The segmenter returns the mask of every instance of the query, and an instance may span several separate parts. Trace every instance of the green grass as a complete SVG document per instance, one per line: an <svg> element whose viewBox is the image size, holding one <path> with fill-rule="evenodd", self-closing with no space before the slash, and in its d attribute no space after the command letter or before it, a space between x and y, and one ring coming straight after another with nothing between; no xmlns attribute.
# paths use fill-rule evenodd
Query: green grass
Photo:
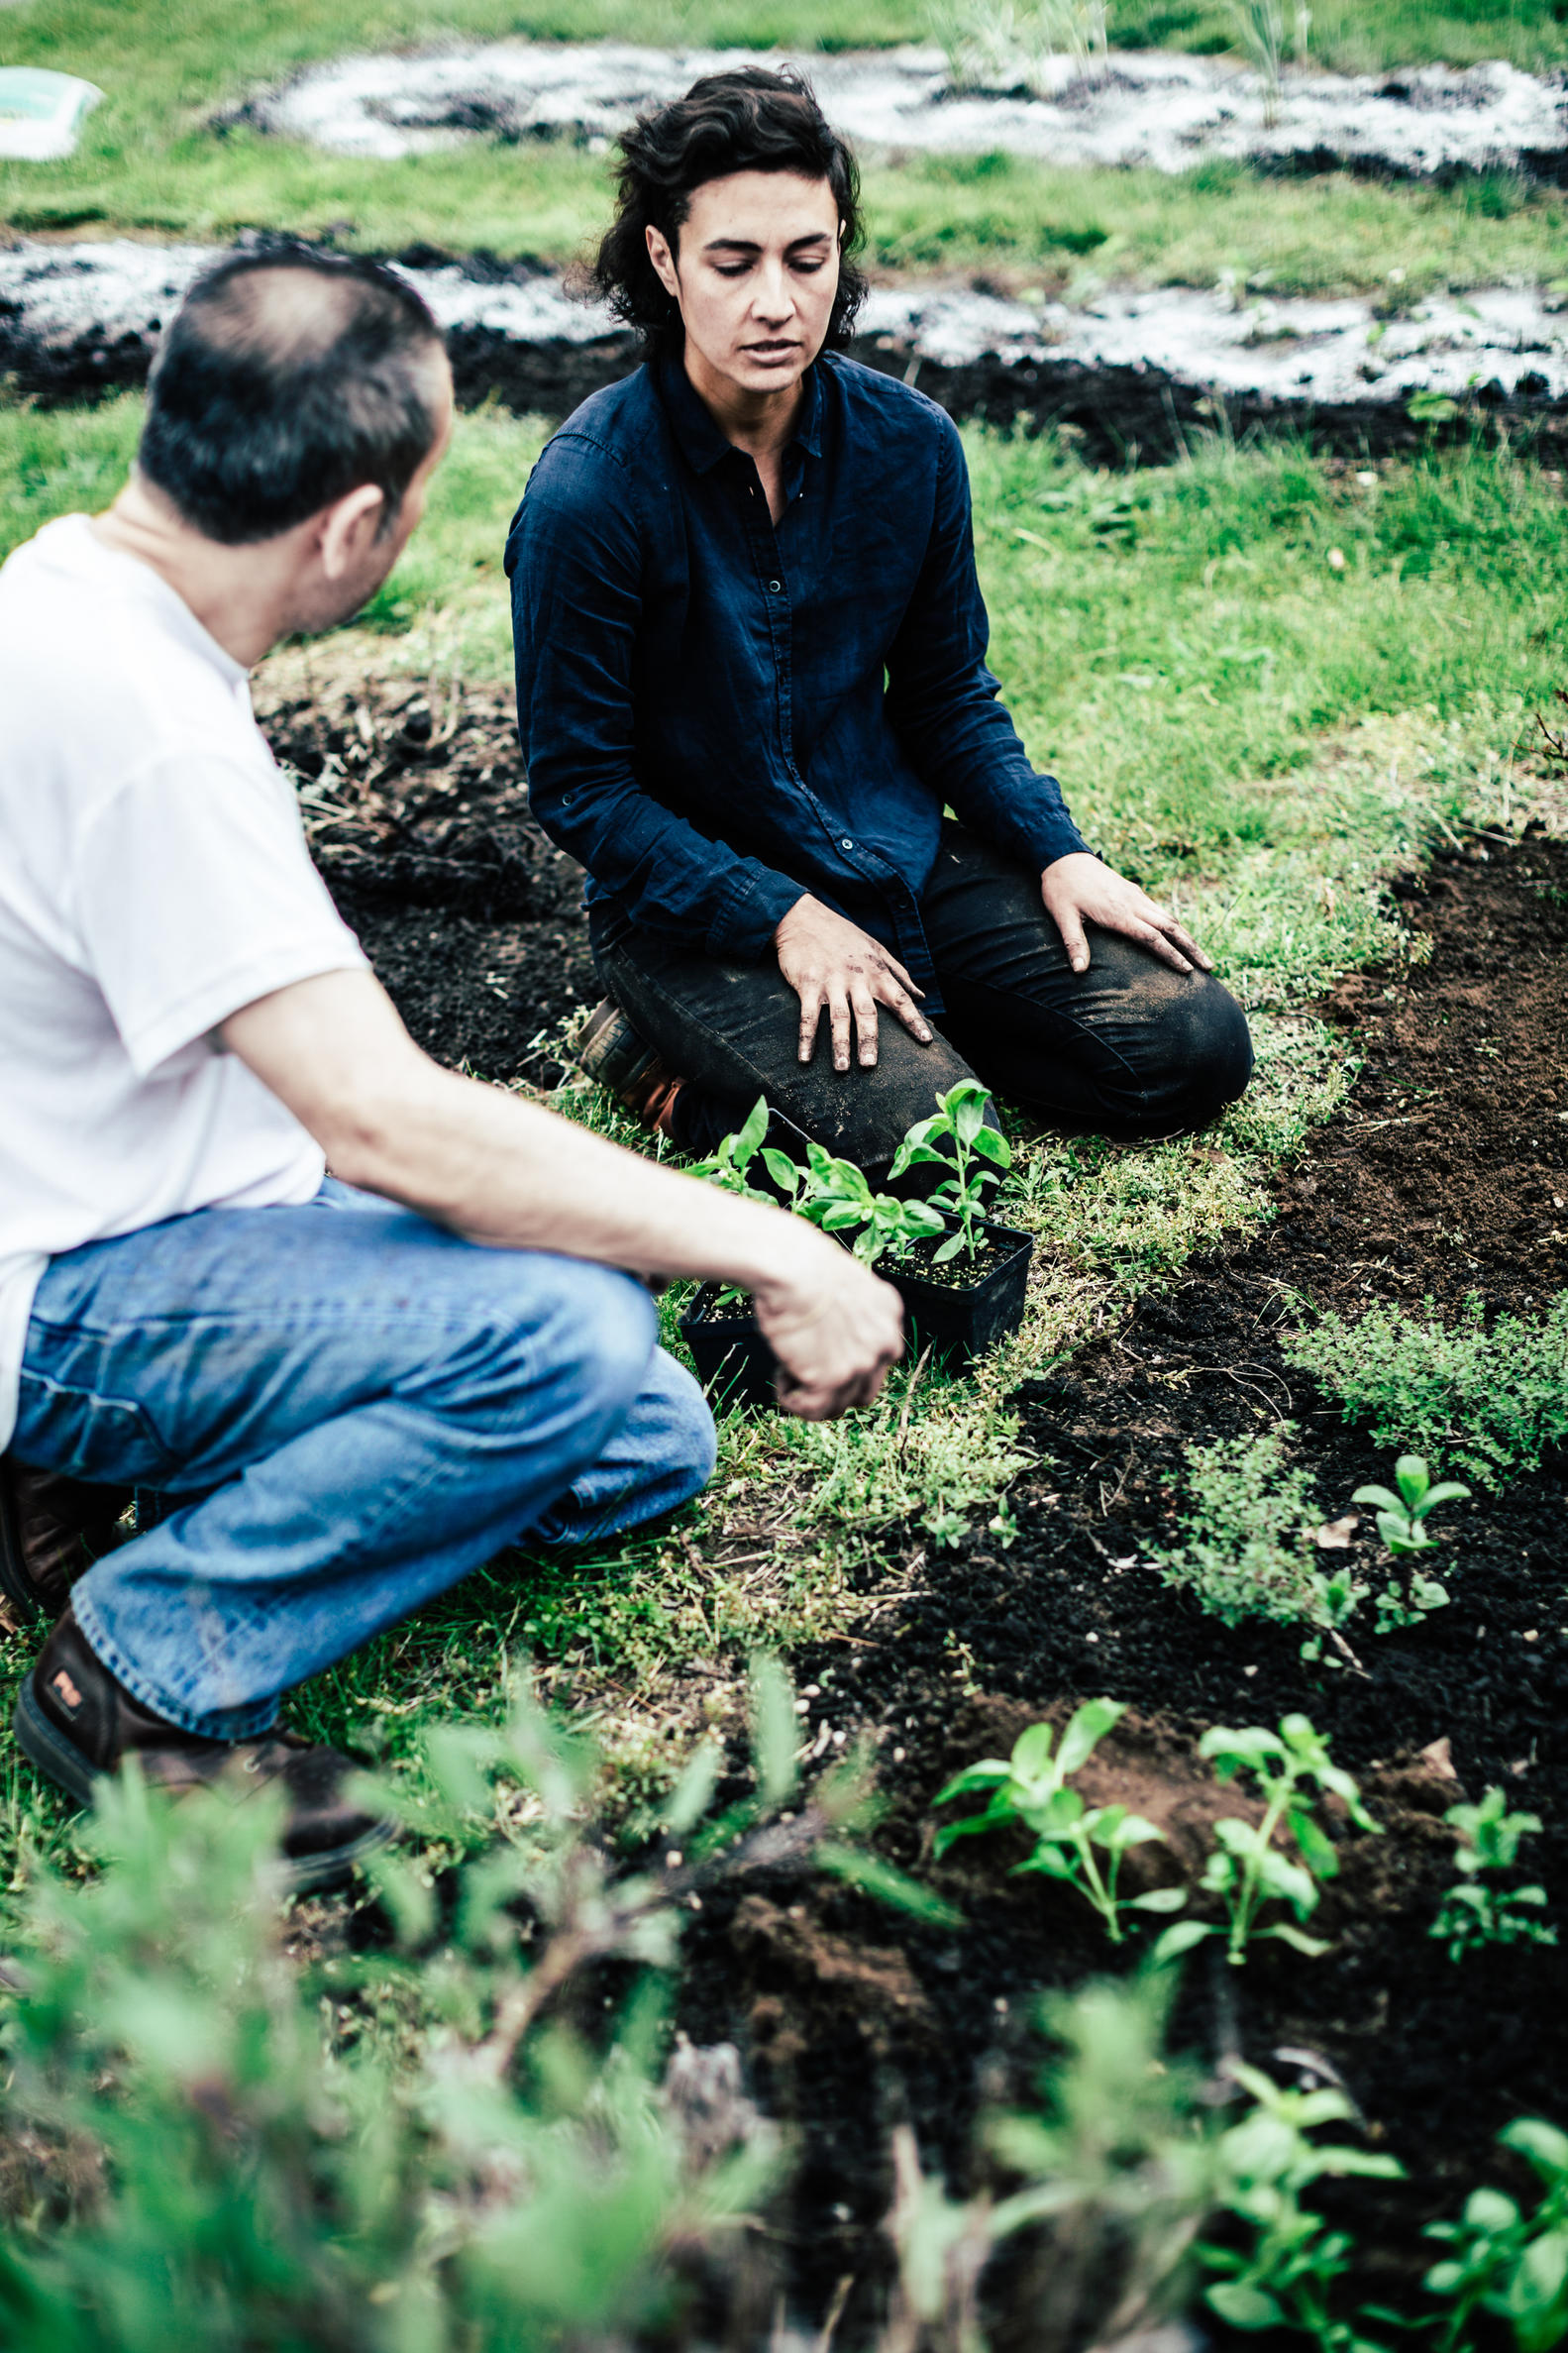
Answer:
<svg viewBox="0 0 1568 2353"><path fill-rule="evenodd" d="M742 8L723 0L584 0L582 7L522 9L496 0L450 0L440 9L404 0L273 1L247 10L216 0L154 8L105 0L29 0L0 14L0 60L79 71L106 91L75 157L50 164L0 163L0 218L20 231L134 232L221 241L250 226L325 234L372 251L398 251L414 241L563 261L585 246L608 215L607 160L572 146L475 144L395 163L328 156L237 128L219 137L207 124L212 111L253 87L341 51L517 34L841 48L921 36L919 0L859 0L847 13L813 0ZM1562 196L1498 174L1446 192L1379 185L1344 175L1309 180L1260 179L1233 164L1209 163L1175 181L1157 172L1070 171L985 155L870 167L867 177L871 256L881 267L981 269L1055 291L1113 278L1207 285L1223 274L1278 292L1381 288L1392 267L1405 270L1401 299L1437 287L1560 275L1565 210ZM1568 56L1568 28L1539 6L1447 18L1423 9L1324 7L1313 13L1325 55L1377 55L1380 61L1505 53L1541 64ZM1231 36L1223 10L1123 8L1117 36L1222 49Z"/></svg>

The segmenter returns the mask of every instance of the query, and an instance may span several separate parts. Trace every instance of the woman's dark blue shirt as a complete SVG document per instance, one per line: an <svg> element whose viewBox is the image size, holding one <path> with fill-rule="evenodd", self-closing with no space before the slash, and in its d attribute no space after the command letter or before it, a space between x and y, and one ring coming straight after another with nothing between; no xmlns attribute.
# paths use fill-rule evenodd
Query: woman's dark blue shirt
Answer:
<svg viewBox="0 0 1568 2353"><path fill-rule="evenodd" d="M1037 869L1083 845L1054 779L1033 772L986 664L988 621L975 571L967 468L952 420L917 390L834 354L810 369L799 426L785 454L783 515L774 526L752 458L731 446L691 387L678 357L660 359L586 400L549 443L532 474L508 536L520 735L534 810L547 833L587 869L589 899L612 895L635 918L715 957L761 962L782 917L806 890L889 945L942 1011L918 910L946 803L972 831Z"/></svg>

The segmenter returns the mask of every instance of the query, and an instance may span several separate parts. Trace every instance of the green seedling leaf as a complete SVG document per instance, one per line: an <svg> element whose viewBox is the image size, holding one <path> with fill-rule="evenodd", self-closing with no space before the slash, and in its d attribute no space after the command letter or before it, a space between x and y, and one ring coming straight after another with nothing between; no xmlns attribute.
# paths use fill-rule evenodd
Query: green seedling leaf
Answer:
<svg viewBox="0 0 1568 2353"><path fill-rule="evenodd" d="M1207 2287L1204 2299L1212 2310L1228 2325L1244 2331L1254 2332L1284 2326L1286 2317L1284 2308L1275 2298L1258 2288L1241 2282L1218 2282Z"/></svg>
<svg viewBox="0 0 1568 2353"><path fill-rule="evenodd" d="M816 1859L823 1871L895 1909L932 1925L953 1929L963 1926L963 1914L931 1890L884 1859L861 1848L834 1841L824 1841L816 1850Z"/></svg>
<svg viewBox="0 0 1568 2353"><path fill-rule="evenodd" d="M964 1237L961 1231L953 1234L933 1255L932 1264L942 1264L951 1261L958 1253L962 1245Z"/></svg>
<svg viewBox="0 0 1568 2353"><path fill-rule="evenodd" d="M1411 1516L1417 1520L1424 1518L1435 1506L1446 1501L1469 1499L1472 1492L1468 1487L1458 1482L1446 1481L1429 1488L1414 1507Z"/></svg>
<svg viewBox="0 0 1568 2353"><path fill-rule="evenodd" d="M993 1787L1008 1781L1015 1767L1002 1761L985 1760L965 1768L949 1782L933 1801L937 1805L945 1804L959 1795Z"/></svg>
<svg viewBox="0 0 1568 2353"><path fill-rule="evenodd" d="M1395 1467L1395 1482L1407 1509L1412 1509L1426 1491L1429 1483L1426 1460L1412 1453L1398 1457Z"/></svg>
<svg viewBox="0 0 1568 2353"><path fill-rule="evenodd" d="M742 1166L752 1158L763 1141L769 1123L769 1113L766 1097L759 1097L742 1127L730 1141L733 1147L733 1157Z"/></svg>
<svg viewBox="0 0 1568 2353"><path fill-rule="evenodd" d="M1568 2181L1568 2134L1541 2119L1523 2118L1511 2123L1498 2135L1502 2144L1524 2157L1550 2189Z"/></svg>
<svg viewBox="0 0 1568 2353"><path fill-rule="evenodd" d="M1352 1502L1369 1505L1398 1514L1404 1512L1401 1498L1385 1487L1369 1483L1353 1491Z"/></svg>
<svg viewBox="0 0 1568 2353"><path fill-rule="evenodd" d="M1007 1139L1000 1131L988 1125L982 1125L973 1139L975 1152L1001 1169L1010 1168L1012 1160L1012 1151Z"/></svg>
<svg viewBox="0 0 1568 2353"><path fill-rule="evenodd" d="M792 1198L800 1185L802 1173L796 1162L785 1153L774 1147L767 1147L762 1154L764 1166L775 1182Z"/></svg>
<svg viewBox="0 0 1568 2353"><path fill-rule="evenodd" d="M723 1753L718 1744L708 1741L700 1745L688 1761L664 1810L663 1827L673 1838L682 1837L699 1822L711 1805L723 1762Z"/></svg>
<svg viewBox="0 0 1568 2353"><path fill-rule="evenodd" d="M1186 1905L1188 1890L1182 1887L1160 1887L1130 1899L1129 1908L1156 1914L1170 1914L1180 1910Z"/></svg>
<svg viewBox="0 0 1568 2353"><path fill-rule="evenodd" d="M1052 1762L1055 1738L1053 1727L1048 1723L1042 1722L1029 1727L1018 1737L1011 1753L1010 1769L1020 1782L1032 1781L1048 1770Z"/></svg>
<svg viewBox="0 0 1568 2353"><path fill-rule="evenodd" d="M1331 1949L1328 1942L1312 1937L1291 1923L1278 1923L1255 1933L1282 1942L1307 1957L1319 1957Z"/></svg>
<svg viewBox="0 0 1568 2353"><path fill-rule="evenodd" d="M1190 1919L1176 1922L1160 1936L1151 1951L1150 1959L1153 1966L1164 1969L1207 1938L1221 1933L1215 1925Z"/></svg>
<svg viewBox="0 0 1568 2353"><path fill-rule="evenodd" d="M1099 1742L1114 1726L1126 1712L1125 1704L1101 1698L1085 1704L1075 1711L1063 1733L1058 1769L1064 1776L1080 1770Z"/></svg>
<svg viewBox="0 0 1568 2353"><path fill-rule="evenodd" d="M792 1794L798 1777L795 1754L797 1737L792 1688L788 1675L778 1659L764 1653L753 1659L751 1671L751 1708L754 1763L763 1801L770 1807L781 1805Z"/></svg>

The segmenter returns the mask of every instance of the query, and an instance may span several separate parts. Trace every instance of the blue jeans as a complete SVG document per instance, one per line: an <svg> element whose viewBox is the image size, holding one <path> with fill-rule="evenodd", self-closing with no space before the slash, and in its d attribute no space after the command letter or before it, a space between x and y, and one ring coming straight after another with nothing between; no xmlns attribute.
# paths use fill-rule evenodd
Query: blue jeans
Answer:
<svg viewBox="0 0 1568 2353"><path fill-rule="evenodd" d="M143 1705L195 1734L247 1738L273 1722L279 1695L446 1589L522 1534L551 1546L600 1541L683 1502L706 1484L714 1459L713 1424L693 1379L656 1346L656 1304L630 1275L564 1256L472 1246L417 1216L329 1181L304 1207L200 1212L55 1257L39 1284L25 1354L13 1453L24 1463L156 1490L178 1508L92 1568L73 1591L75 1613L90 1647Z"/></svg>

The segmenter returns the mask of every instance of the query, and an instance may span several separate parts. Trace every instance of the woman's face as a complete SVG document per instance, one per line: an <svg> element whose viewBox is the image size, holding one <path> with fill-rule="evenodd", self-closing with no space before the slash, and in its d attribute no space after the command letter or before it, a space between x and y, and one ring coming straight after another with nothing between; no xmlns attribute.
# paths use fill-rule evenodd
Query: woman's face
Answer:
<svg viewBox="0 0 1568 2353"><path fill-rule="evenodd" d="M685 332L688 370L701 391L707 376L715 389L755 394L792 389L823 345L839 281L840 222L829 182L793 173L747 170L706 182L694 191L675 248L654 228L647 231L648 250L656 272L679 305Z"/></svg>

